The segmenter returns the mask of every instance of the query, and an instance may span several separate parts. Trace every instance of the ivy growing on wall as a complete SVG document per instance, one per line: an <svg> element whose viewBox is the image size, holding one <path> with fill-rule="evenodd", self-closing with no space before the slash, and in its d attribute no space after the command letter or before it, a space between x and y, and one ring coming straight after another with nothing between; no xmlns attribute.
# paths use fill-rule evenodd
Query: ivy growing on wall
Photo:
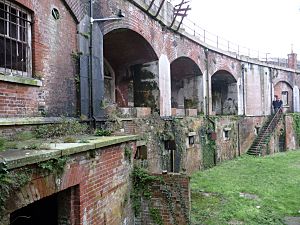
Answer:
<svg viewBox="0 0 300 225"><path fill-rule="evenodd" d="M6 165L5 161L4 161L0 163L0 218L4 215L5 211L5 204L11 193L27 184L30 180L30 176L32 171L28 169L20 170L17 172L9 172Z"/></svg>
<svg viewBox="0 0 300 225"><path fill-rule="evenodd" d="M296 135L298 144L300 143L300 115L295 113L293 113L292 115L291 113L293 120L293 125L294 131Z"/></svg>
<svg viewBox="0 0 300 225"><path fill-rule="evenodd" d="M140 214L141 206L141 199L144 198L150 201L151 195L150 185L155 181L159 181L162 180L155 176L150 175L146 170L140 167L136 166L134 166L131 177L133 186L132 189L130 196L132 201L132 207L134 211L135 216L137 216Z"/></svg>
<svg viewBox="0 0 300 225"><path fill-rule="evenodd" d="M66 165L68 158L69 157L60 157L62 158L52 159L48 160L40 163L38 163L38 167L45 171L45 172L57 174L55 175L61 175L63 173L65 165Z"/></svg>

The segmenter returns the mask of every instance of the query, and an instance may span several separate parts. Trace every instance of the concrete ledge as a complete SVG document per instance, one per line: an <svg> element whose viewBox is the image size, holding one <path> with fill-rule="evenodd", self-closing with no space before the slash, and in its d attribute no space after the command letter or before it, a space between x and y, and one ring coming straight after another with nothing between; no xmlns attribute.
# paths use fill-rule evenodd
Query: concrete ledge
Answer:
<svg viewBox="0 0 300 225"><path fill-rule="evenodd" d="M23 125L34 125L52 123L58 123L61 119L61 117L23 117L25 118L19 117L9 117L7 118L0 118L0 126L4 126ZM69 119L76 119L74 118L66 118Z"/></svg>
<svg viewBox="0 0 300 225"><path fill-rule="evenodd" d="M139 136L137 135L130 135L126 136L122 136L100 137L91 137L90 143L64 143L50 144L50 150L9 150L0 152L0 163L5 162L7 165L8 169L12 169L34 164L63 156L73 155L74 154L87 151L101 148L130 141L134 141L138 140Z"/></svg>
<svg viewBox="0 0 300 225"><path fill-rule="evenodd" d="M27 85L41 87L42 85L42 81L37 79L25 77L19 76L11 76L0 74L0 81L2 81L14 83Z"/></svg>

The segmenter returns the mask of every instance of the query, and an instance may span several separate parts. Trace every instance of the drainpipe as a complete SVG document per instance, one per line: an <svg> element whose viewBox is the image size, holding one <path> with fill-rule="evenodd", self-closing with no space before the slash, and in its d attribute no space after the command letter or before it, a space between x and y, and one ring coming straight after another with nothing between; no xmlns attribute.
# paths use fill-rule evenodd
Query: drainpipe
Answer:
<svg viewBox="0 0 300 225"><path fill-rule="evenodd" d="M272 90L273 92L273 83L272 79L274 71L274 69L270 68L270 75L269 73L270 81L270 108L271 110L270 113L271 111L270 115L272 115L273 106L272 104L273 94Z"/></svg>
<svg viewBox="0 0 300 225"><path fill-rule="evenodd" d="M92 0L89 1L90 20L89 33L90 33L89 46L89 68L88 79L89 97L89 121L90 129L93 129L95 124L94 122L93 107L93 89L92 85L93 69L93 53L92 49L93 39L93 9Z"/></svg>
<svg viewBox="0 0 300 225"><path fill-rule="evenodd" d="M242 86L243 84L242 88L243 100L243 116L245 116L245 110L246 112L245 105L245 77L244 79L245 73L244 75L245 70L245 66L246 65L242 64Z"/></svg>
<svg viewBox="0 0 300 225"><path fill-rule="evenodd" d="M240 119L237 124L237 140L238 144L237 142L238 148L238 156L241 156L241 148L240 143L241 145L240 140Z"/></svg>
<svg viewBox="0 0 300 225"><path fill-rule="evenodd" d="M209 71L208 56L208 51L209 51L206 47L205 51L206 61L206 72L207 70L206 75L206 116L209 117L209 76L208 69Z"/></svg>

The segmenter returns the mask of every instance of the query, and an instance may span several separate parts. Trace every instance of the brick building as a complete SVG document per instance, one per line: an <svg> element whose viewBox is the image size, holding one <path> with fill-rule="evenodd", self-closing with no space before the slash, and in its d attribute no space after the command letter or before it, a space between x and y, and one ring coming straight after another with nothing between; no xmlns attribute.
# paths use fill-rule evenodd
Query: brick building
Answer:
<svg viewBox="0 0 300 225"><path fill-rule="evenodd" d="M195 34L188 33L187 27L178 27L178 23L172 23L173 7L167 0L161 7L146 0L95 0L92 6L94 19L102 19L91 24L88 1L70 0L52 0L46 1L26 0L0 0L0 134L8 137L21 130L29 130L40 124L57 122L60 116L72 117L104 127L122 136L101 144L96 141L85 145L77 144L37 152L30 150L18 152L17 158L8 151L1 153L0 173L5 162L8 166L7 170L14 174L29 168L31 172L29 181L5 201L5 215L1 220L0 225L14 224L15 220L40 208L46 210L46 205L50 205L53 215L42 215L49 219L50 224L155 224L151 214L153 208L161 210L165 224L184 223L188 221L189 205L189 187L186 175L200 169L207 168L223 161L232 159L246 152L272 115L272 101L275 94L282 98L285 112L300 112L299 75L297 68L297 54L291 53L288 58L288 68L219 49L208 44ZM135 215L131 208L130 191L133 166L126 157L125 150L129 145L131 150L130 159L150 172L163 175L164 183L153 183L154 203L142 198L140 214ZM293 116L286 115L272 130L266 148L259 154L268 154L298 147L299 143L293 129ZM60 176L49 171L45 174L39 170L39 164L58 159L65 155L69 157L64 170ZM173 197L166 199L165 192L160 192L156 189L166 189ZM125 17L121 19L114 17L121 9ZM184 194L185 202L181 199ZM176 209L176 214L171 210Z"/></svg>

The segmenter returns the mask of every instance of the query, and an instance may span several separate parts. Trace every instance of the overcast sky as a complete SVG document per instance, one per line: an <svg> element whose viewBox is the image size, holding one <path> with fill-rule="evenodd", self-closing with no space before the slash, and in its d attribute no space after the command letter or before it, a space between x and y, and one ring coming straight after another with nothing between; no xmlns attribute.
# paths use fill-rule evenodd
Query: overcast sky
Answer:
<svg viewBox="0 0 300 225"><path fill-rule="evenodd" d="M191 0L192 11L189 12L189 18L195 21L201 27L232 42L237 43L243 46L266 53L272 53L267 57L275 56L286 57L291 51L291 47L293 43L294 52L298 53L300 59L300 0L253 0L249 1L243 0Z"/></svg>

